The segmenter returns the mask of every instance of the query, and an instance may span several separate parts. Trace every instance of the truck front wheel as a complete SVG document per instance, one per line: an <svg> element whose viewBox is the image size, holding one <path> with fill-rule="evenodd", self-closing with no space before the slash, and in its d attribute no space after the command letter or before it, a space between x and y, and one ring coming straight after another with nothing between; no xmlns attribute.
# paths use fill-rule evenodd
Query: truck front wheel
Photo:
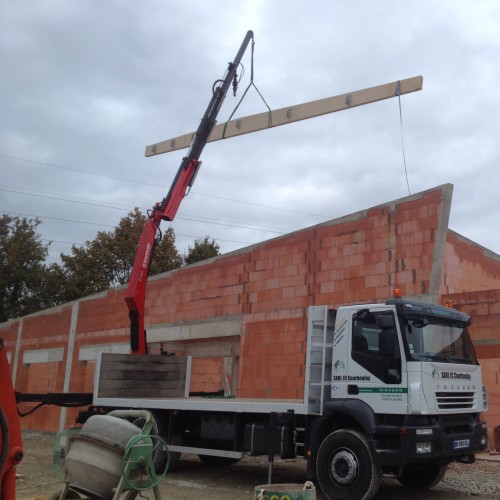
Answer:
<svg viewBox="0 0 500 500"><path fill-rule="evenodd" d="M413 488L430 488L438 484L444 477L448 467L447 465L443 465L433 462L418 466L408 466L403 469L403 474L397 478L399 482L405 486Z"/></svg>
<svg viewBox="0 0 500 500"><path fill-rule="evenodd" d="M318 451L316 467L318 480L323 493L330 499L363 500L369 500L376 494L379 488L382 476L380 466L374 465L367 440L360 432L353 429L343 429L332 432L324 439Z"/></svg>

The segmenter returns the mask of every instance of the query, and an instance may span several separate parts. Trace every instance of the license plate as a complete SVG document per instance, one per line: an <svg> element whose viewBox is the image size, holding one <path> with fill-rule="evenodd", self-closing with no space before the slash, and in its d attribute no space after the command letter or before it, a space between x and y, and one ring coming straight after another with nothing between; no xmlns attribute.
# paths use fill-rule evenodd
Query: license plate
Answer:
<svg viewBox="0 0 500 500"><path fill-rule="evenodd" d="M465 439L463 440L454 440L453 443L453 449L469 448L470 446L470 439Z"/></svg>

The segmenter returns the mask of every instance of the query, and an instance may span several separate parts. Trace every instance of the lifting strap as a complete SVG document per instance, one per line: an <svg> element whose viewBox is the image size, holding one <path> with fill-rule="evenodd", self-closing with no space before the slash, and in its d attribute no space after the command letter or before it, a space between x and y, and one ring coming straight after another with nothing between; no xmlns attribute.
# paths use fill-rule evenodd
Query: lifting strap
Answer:
<svg viewBox="0 0 500 500"><path fill-rule="evenodd" d="M253 86L264 103L268 110L268 128L272 127L272 111L266 101L257 87L254 83L254 48L255 42L252 38L251 51L251 73L250 82L229 118L225 123L222 135L222 139L224 139L226 133L227 125L231 120L236 111L245 97L249 89Z"/></svg>

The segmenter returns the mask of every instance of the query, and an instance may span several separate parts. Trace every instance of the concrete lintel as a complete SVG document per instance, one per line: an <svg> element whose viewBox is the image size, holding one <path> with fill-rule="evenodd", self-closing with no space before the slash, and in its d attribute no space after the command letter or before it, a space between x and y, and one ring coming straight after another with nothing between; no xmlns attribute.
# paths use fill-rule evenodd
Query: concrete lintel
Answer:
<svg viewBox="0 0 500 500"><path fill-rule="evenodd" d="M23 356L23 364L49 363L50 362L59 362L63 361L64 355L64 347L58 348L43 349L33 350L28 350L24 351Z"/></svg>
<svg viewBox="0 0 500 500"><path fill-rule="evenodd" d="M104 352L109 353L118 353L125 354L130 352L130 345L127 343L118 343L114 344L97 344L84 346L80 347L78 357L78 361L93 361L97 360L99 354Z"/></svg>
<svg viewBox="0 0 500 500"><path fill-rule="evenodd" d="M148 327L147 334L148 343L199 339L216 338L234 336L240 336L241 330L242 320L240 316L233 316L229 317L217 318L207 320L158 325Z"/></svg>

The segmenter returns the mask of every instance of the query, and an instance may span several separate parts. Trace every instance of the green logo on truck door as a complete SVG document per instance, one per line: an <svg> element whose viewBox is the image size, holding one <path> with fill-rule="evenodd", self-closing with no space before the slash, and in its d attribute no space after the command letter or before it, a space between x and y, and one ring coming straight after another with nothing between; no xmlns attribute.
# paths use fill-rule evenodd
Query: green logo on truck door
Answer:
<svg viewBox="0 0 500 500"><path fill-rule="evenodd" d="M380 387L359 387L359 393L406 393L408 392L408 388L404 387L400 388Z"/></svg>
<svg viewBox="0 0 500 500"><path fill-rule="evenodd" d="M347 319L344 319L337 327L334 334L334 347L338 346L338 345L345 337L346 328L347 324Z"/></svg>
<svg viewBox="0 0 500 500"><path fill-rule="evenodd" d="M378 387L359 387L359 394L365 393L380 394L380 400L384 402L403 402L403 394L408 393L408 388L404 387L400 388Z"/></svg>
<svg viewBox="0 0 500 500"><path fill-rule="evenodd" d="M334 365L335 372L344 372L346 368L345 364L340 360L337 360Z"/></svg>

